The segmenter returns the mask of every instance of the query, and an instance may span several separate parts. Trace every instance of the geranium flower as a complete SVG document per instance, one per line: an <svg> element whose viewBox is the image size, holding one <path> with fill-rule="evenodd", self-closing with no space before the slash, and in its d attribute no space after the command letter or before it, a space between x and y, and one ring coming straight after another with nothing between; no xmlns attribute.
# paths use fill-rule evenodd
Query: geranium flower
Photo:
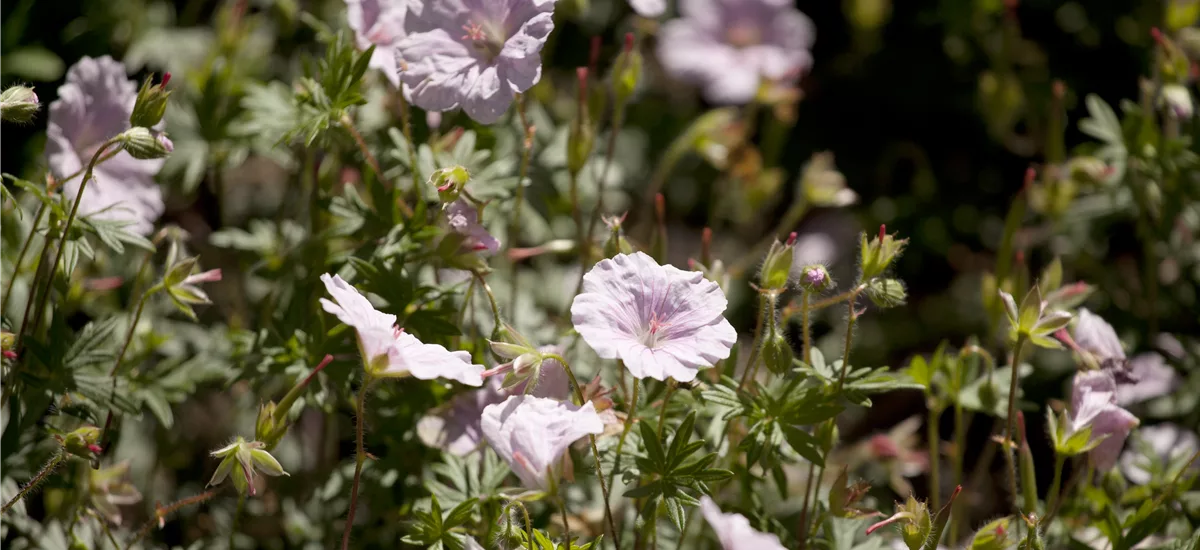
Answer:
<svg viewBox="0 0 1200 550"><path fill-rule="evenodd" d="M700 500L700 506L702 514L716 534L724 550L786 550L776 535L761 532L752 528L748 519L737 513L724 514L709 496L702 496Z"/></svg>
<svg viewBox="0 0 1200 550"><path fill-rule="evenodd" d="M1077 373L1073 381L1071 415L1071 429L1073 433L1090 426L1092 441L1104 438L1089 454L1093 464L1098 471L1105 472L1114 466L1129 433L1140 422L1136 417L1116 404L1116 383L1111 374L1103 371L1088 371Z"/></svg>
<svg viewBox="0 0 1200 550"><path fill-rule="evenodd" d="M108 56L97 58L83 57L68 70L65 83L57 90L59 98L50 104L45 154L51 173L60 181L85 169L102 143L130 128L129 120L137 95L137 86L127 77L124 65ZM146 236L152 232L154 223L164 211L163 195L154 178L163 165L163 159L143 160L135 159L128 152L121 150L113 156L97 165L81 199L79 213L101 219L127 222L130 231ZM83 178L79 175L64 185L66 197L75 200ZM106 151L120 150L110 146Z"/></svg>
<svg viewBox="0 0 1200 550"><path fill-rule="evenodd" d="M396 66L395 48L405 35L404 25L407 9L405 0L346 0L348 24L354 32L357 46L364 50L372 45L376 47L369 62L369 66L383 71L394 87L400 87Z"/></svg>
<svg viewBox="0 0 1200 550"><path fill-rule="evenodd" d="M1200 438L1194 433L1174 424L1167 423L1140 428L1134 436L1134 444L1120 456L1120 469L1131 482L1141 485L1151 482L1154 472L1163 473L1166 479L1170 479L1179 472L1171 468L1181 468L1200 445ZM1139 447L1144 447L1143 452L1138 452Z"/></svg>
<svg viewBox="0 0 1200 550"><path fill-rule="evenodd" d="M476 208L460 198L446 206L447 221L450 229L464 237L464 248L490 255L498 251L500 247L500 241L490 234L479 222L479 214Z"/></svg>
<svg viewBox="0 0 1200 550"><path fill-rule="evenodd" d="M603 424L590 401L581 407L547 398L521 395L510 397L502 403L488 406L483 412L481 425L483 434L489 444L510 466L527 488L549 492L553 492L562 473L562 458L568 447L583 436L604 432Z"/></svg>
<svg viewBox="0 0 1200 550"><path fill-rule="evenodd" d="M785 0L681 0L679 6L682 17L669 21L663 26L658 43L658 55L666 71L676 78L702 86L705 98L712 102L734 104L747 103L755 97L763 80L789 82L795 80L812 65L812 57L809 50L815 39L815 29L810 19Z"/></svg>
<svg viewBox="0 0 1200 550"><path fill-rule="evenodd" d="M503 376L491 376L482 388L457 395L445 405L421 418L417 425L417 432L423 443L431 447L440 448L455 455L462 456L474 452L482 441L481 417L485 408L491 405L503 402L507 397L525 394L528 381L520 383L506 390L502 388ZM558 400L568 399L570 393L569 383L561 363L556 360L544 360L539 367L539 381L530 395ZM542 351L560 352L556 346L545 346Z"/></svg>
<svg viewBox="0 0 1200 550"><path fill-rule="evenodd" d="M1128 405L1168 394L1173 389L1176 379L1176 372L1156 353L1141 354L1129 360L1112 326L1102 318L1081 307L1072 336L1078 349L1094 358L1096 363L1102 370L1110 372L1119 384L1116 390L1117 402L1122 405Z"/></svg>
<svg viewBox="0 0 1200 550"><path fill-rule="evenodd" d="M506 111L517 93L526 91L539 81L541 76L540 50L554 27L553 18L554 0L432 0L424 3L412 3L406 22L407 35L398 45L399 76L405 94L416 106L433 111L446 111L460 106L472 118L482 124L492 124Z"/></svg>
<svg viewBox="0 0 1200 550"><path fill-rule="evenodd" d="M715 362L727 358L736 339L736 332L723 315L728 301L717 283L705 279L700 272L687 272L669 265L660 266L648 255L638 252L633 254L622 254L598 262L584 277L582 293L575 298L571 308L573 324L582 337L602 359L622 359L634 377L664 380L669 377L681 382L693 381L699 369L713 366Z"/></svg>
<svg viewBox="0 0 1200 550"><path fill-rule="evenodd" d="M472 364L470 353L463 351L450 352L441 345L423 343L415 337L395 326L396 316L379 312L363 295L338 276L325 274L320 277L334 301L321 298L320 302L325 311L335 315L342 322L356 329L360 349L366 366L372 375L380 377L400 377L411 375L419 379L449 378L474 387L482 385L483 366Z"/></svg>

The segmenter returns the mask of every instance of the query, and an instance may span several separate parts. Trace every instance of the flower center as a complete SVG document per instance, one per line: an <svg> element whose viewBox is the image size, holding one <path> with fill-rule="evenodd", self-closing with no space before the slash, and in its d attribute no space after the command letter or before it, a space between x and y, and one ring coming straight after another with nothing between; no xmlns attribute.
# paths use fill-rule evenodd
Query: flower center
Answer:
<svg viewBox="0 0 1200 550"><path fill-rule="evenodd" d="M478 23L469 19L462 27L465 32L461 39L465 41L469 41L471 46L477 53L490 60L498 56L504 47L505 37L503 32L491 25Z"/></svg>
<svg viewBox="0 0 1200 550"><path fill-rule="evenodd" d="M652 315L647 332L644 338L646 346L652 348L657 347L665 329L669 327L672 323L668 323L664 317L660 317L656 310Z"/></svg>
<svg viewBox="0 0 1200 550"><path fill-rule="evenodd" d="M726 40L730 45L741 48L757 45L762 42L762 34L757 25L749 24L744 22L740 22L730 26L726 32Z"/></svg>

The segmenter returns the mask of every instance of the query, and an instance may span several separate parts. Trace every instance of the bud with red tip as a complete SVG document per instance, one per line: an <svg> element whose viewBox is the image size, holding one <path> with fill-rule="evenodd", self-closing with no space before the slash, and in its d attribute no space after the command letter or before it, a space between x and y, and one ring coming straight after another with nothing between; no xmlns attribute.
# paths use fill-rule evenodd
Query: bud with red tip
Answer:
<svg viewBox="0 0 1200 550"><path fill-rule="evenodd" d="M130 119L130 126L150 128L162 121L167 106L167 102L171 92L165 88L170 79L170 73L165 73L162 82L156 85L152 84L150 77L145 81L139 91Z"/></svg>
<svg viewBox="0 0 1200 550"><path fill-rule="evenodd" d="M764 261L760 278L760 287L765 290L773 290L780 291L786 288L789 281L794 255L794 245L798 235L793 231L785 243L775 241L768 252Z"/></svg>
<svg viewBox="0 0 1200 550"><path fill-rule="evenodd" d="M861 238L861 264L863 280L868 280L883 274L902 251L907 243L907 239L897 239L893 236L886 233L886 225L881 225L877 237L868 243L865 232Z"/></svg>

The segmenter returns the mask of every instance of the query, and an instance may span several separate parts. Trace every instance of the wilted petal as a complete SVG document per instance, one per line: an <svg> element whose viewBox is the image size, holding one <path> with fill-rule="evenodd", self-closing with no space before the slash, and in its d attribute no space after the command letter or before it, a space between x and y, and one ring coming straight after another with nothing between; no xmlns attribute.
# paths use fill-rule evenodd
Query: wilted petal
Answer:
<svg viewBox="0 0 1200 550"><path fill-rule="evenodd" d="M1178 376L1174 369L1165 363L1164 358L1160 355L1154 352L1137 355L1129 361L1132 383L1119 385L1116 391L1117 403L1123 406L1130 405L1172 393L1176 387Z"/></svg>
<svg viewBox="0 0 1200 550"><path fill-rule="evenodd" d="M1109 358L1124 359L1126 356L1120 341L1111 325L1085 308L1079 308L1078 319L1073 334L1074 341L1083 349L1103 360Z"/></svg>
<svg viewBox="0 0 1200 550"><path fill-rule="evenodd" d="M1115 390L1116 384L1112 376L1105 371L1088 371L1077 374L1073 382L1071 416L1071 430L1075 432L1091 427L1091 441L1104 438L1089 454L1093 464L1099 471L1106 471L1112 468L1115 464L1128 434L1139 422L1136 417L1116 404Z"/></svg>
<svg viewBox="0 0 1200 550"><path fill-rule="evenodd" d="M573 326L602 359L622 359L634 377L664 380L669 377L682 382L692 381L699 369L711 367L718 361L727 358L736 339L736 332L723 316L727 301L720 287L697 272L686 272L669 265L660 266L646 254L639 252L632 254L622 254L600 261L584 277L583 292L576 297L571 307Z"/></svg>
<svg viewBox="0 0 1200 550"><path fill-rule="evenodd" d="M737 513L724 514L709 496L702 496L700 502L701 512L716 534L724 550L786 550L774 534L760 532L752 528L748 519Z"/></svg>
<svg viewBox="0 0 1200 550"><path fill-rule="evenodd" d="M236 458L232 456L226 456L219 464L214 474L206 486L216 486L223 482L230 472L233 466L236 462Z"/></svg>
<svg viewBox="0 0 1200 550"><path fill-rule="evenodd" d="M548 476L558 474L558 465L564 453L573 442L584 436L603 432L603 424L590 401L581 407L545 398L521 395L509 397L504 403L489 405L484 411L481 424L483 433L490 446L506 461L522 481L526 488L549 491L557 480Z"/></svg>
<svg viewBox="0 0 1200 550"><path fill-rule="evenodd" d="M1110 405L1092 420L1092 439L1107 436L1088 454L1097 470L1101 472L1107 472L1115 465L1130 431L1139 424L1139 420L1129 412L1115 405Z"/></svg>

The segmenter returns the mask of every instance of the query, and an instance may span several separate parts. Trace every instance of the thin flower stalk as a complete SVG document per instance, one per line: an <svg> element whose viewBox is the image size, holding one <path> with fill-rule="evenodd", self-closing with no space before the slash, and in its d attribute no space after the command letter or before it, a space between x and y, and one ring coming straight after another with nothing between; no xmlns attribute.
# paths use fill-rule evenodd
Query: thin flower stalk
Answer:
<svg viewBox="0 0 1200 550"><path fill-rule="evenodd" d="M0 513L5 513L17 503L21 501L34 491L65 461L68 456L65 450L59 449L43 467L21 490L0 509Z"/></svg>

